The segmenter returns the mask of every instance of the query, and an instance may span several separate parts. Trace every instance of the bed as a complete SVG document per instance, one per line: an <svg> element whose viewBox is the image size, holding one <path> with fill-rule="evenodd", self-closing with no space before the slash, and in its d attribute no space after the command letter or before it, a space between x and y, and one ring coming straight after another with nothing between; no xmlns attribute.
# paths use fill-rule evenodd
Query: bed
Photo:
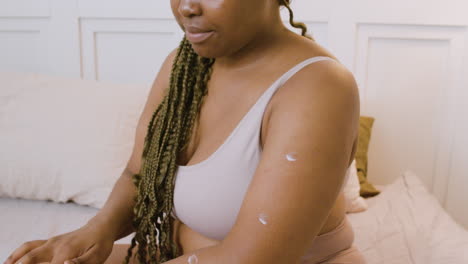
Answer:
<svg viewBox="0 0 468 264"><path fill-rule="evenodd" d="M120 85L33 74L1 73L0 79L0 177L0 261L4 261L13 250L26 241L46 238L76 229L97 213L110 193L113 184L122 171L131 151L134 130L140 112L147 96L149 87L142 85ZM382 193L365 200L367 209L347 214L355 231L355 244L363 253L369 264L468 264L468 231L454 221L420 180L423 175L417 175L411 171L405 171L389 184L376 186ZM114 243L130 243L132 234ZM49 129L51 125L55 126L53 132ZM30 131L36 132L32 138Z"/></svg>
<svg viewBox="0 0 468 264"><path fill-rule="evenodd" d="M355 231L355 244L361 250L370 264L461 264L468 263L468 232L457 224L451 218L441 207L435 198L426 189L417 176L410 172L406 172L390 185L377 185L383 191L378 195L367 200L369 208L363 212L347 214ZM25 241L47 238L51 236L70 231L83 225L86 221L97 213L98 209L88 206L79 205L72 202L62 203L47 201L0 198L0 210L2 214L0 221L0 260L5 260L11 251ZM130 243L132 234L114 243Z"/></svg>

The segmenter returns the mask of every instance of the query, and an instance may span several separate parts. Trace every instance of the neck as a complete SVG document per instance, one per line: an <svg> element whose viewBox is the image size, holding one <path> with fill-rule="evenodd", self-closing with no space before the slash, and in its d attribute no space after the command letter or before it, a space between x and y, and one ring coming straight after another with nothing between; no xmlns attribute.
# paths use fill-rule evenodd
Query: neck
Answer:
<svg viewBox="0 0 468 264"><path fill-rule="evenodd" d="M267 29L262 30L262 34L256 34L255 38L250 41L240 49L233 53L222 57L216 58L215 63L217 68L229 70L229 71L244 70L253 66L263 63L265 59L271 59L276 54L281 54L282 41L283 42L287 40L289 34L294 34L296 33L289 31L283 24L279 17L277 21L274 25L269 25Z"/></svg>

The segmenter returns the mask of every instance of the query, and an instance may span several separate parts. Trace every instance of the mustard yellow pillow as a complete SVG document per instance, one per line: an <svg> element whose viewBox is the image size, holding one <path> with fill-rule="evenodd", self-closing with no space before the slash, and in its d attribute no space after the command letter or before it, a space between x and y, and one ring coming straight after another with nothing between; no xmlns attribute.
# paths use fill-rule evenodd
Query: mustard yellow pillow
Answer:
<svg viewBox="0 0 468 264"><path fill-rule="evenodd" d="M364 116L360 116L359 125L359 129L358 144L357 151L355 157L356 161L356 165L361 189L360 190L360 195L363 197L371 197L376 195L380 193L367 179L368 157L368 152L371 135L372 127L375 119L372 117Z"/></svg>

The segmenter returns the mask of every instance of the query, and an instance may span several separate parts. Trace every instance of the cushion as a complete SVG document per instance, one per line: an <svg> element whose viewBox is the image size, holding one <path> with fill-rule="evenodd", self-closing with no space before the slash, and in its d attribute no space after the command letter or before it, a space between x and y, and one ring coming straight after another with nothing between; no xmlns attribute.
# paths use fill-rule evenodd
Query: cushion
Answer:
<svg viewBox="0 0 468 264"><path fill-rule="evenodd" d="M57 202L73 201L78 204L101 208L109 196L115 182L121 176L130 156L134 143L135 128L149 92L149 85L140 85L120 84L29 73L13 73L1 72L0 77L0 158L0 197L20 198L36 200L49 200Z"/></svg>
<svg viewBox="0 0 468 264"><path fill-rule="evenodd" d="M359 128L358 145L356 155L355 155L357 171L361 187L360 192L361 197L369 197L374 196L380 193L367 179L368 157L368 152L371 135L372 127L375 119L372 117L364 116L360 116L359 123Z"/></svg>
<svg viewBox="0 0 468 264"><path fill-rule="evenodd" d="M361 212L367 209L368 206L364 198L360 196L360 186L357 171L356 164L356 160L354 160L348 169L347 174L347 180L344 187L343 191L345 199L345 203L346 213L354 213Z"/></svg>

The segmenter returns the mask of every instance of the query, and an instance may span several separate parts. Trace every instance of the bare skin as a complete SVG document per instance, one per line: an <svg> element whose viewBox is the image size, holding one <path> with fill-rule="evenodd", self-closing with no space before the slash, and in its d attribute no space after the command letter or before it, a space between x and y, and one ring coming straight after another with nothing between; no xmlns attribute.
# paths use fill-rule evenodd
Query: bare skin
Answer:
<svg viewBox="0 0 468 264"><path fill-rule="evenodd" d="M251 5L264 5L273 2L269 0L255 2L244 0L234 2L229 0L209 1L194 1L172 0L171 3L175 17L183 30L186 23L199 25L205 24L207 29L222 25L212 38L212 43L192 44L194 49L199 55L216 58L211 78L208 84L208 92L201 110L199 122L195 127L186 152L179 155L178 160L178 165L192 165L203 161L219 147L258 98L279 76L298 63L308 58L316 56L327 56L339 61L328 50L316 43L285 29L274 6L272 12L259 15L253 23L266 25L268 30L259 26L250 31L246 29L241 33L236 32L229 35L223 35L224 32L235 32L234 26L239 26L227 15L227 10L236 13L233 9L249 7L255 10L268 10L268 8L258 9ZM174 223L175 234L173 238L181 247L184 254L202 248L214 245L221 242L199 234L177 219ZM323 234L335 229L345 216L344 195L340 194L319 234ZM261 140L262 147L267 134L268 123L270 116L283 97L280 88L268 104L262 121ZM122 260L119 251L128 248L129 244L115 245L111 256L106 263L115 263ZM356 136L348 166L353 161L356 150L357 141ZM253 15L248 13L241 19L252 20ZM243 47L238 50L234 49L236 44ZM252 35L258 35L257 39L252 39ZM236 42L228 46L227 42ZM226 47L223 51L218 47ZM201 23L205 17L205 23Z"/></svg>
<svg viewBox="0 0 468 264"><path fill-rule="evenodd" d="M269 63L262 64L248 70L229 73L218 69L215 64L211 80L208 85L209 92L201 109L199 125L195 127L186 152L181 154L178 158L178 165L191 165L196 164L204 160L218 148L262 93L280 76L294 65L308 58L316 56L326 56L336 59L332 54L318 44L307 40L295 34L289 35L282 47L286 52L271 59ZM184 254L202 248L216 244L221 242L202 235L176 219L174 223L175 236L174 240L180 244ZM345 216L344 197L341 193L332 209L330 214L319 234L324 234L336 228ZM276 105L281 102L281 88L274 95L267 106L262 122L261 136L260 138L262 147L266 138L269 118ZM117 251L126 250L131 245L125 244L115 246L112 254L107 263L115 263L122 254ZM354 158L357 145L357 137L356 137L352 156L349 162L349 166ZM246 80L245 85L238 80ZM267 76L263 80L260 76ZM280 63L274 63L276 59Z"/></svg>
<svg viewBox="0 0 468 264"><path fill-rule="evenodd" d="M263 92L279 77L296 64L308 58L319 56L327 56L338 60L320 45L288 30L283 25L279 15L278 0L170 0L175 18L185 32L185 26L197 26L214 32L210 38L202 43L192 45L195 51L203 57L216 58L211 79L208 85L208 94L201 109L199 123L195 128L187 150L178 157L178 165L192 165L203 161L217 149ZM133 233L130 223L134 204L132 198L136 193L130 177L139 171L144 140L148 124L153 112L162 101L164 91L169 85L170 72L175 53L174 50L165 61L155 81L138 124L133 152L124 172L114 188L106 204L87 225L104 233L83 232L75 235L85 242L79 245L86 249L106 233L104 245ZM70 248L69 253L61 251L62 246L69 244L66 239L63 245L46 246L45 240L32 245L23 245L13 252L7 264L11 264L21 259L26 264L40 262L56 264L79 256L79 263L101 263L95 259L97 255L102 259L110 253L104 264L121 263L125 257L130 244L115 244L110 251L101 249L78 254ZM202 248L214 245L221 242L206 237L196 232L180 221L174 221L174 241L180 244L184 254ZM268 131L270 117L289 95L280 88L268 103L262 122L260 145L264 146ZM344 198L341 193L336 200L318 235L334 230L345 216ZM322 61L310 66L315 71L309 71L313 78L318 78L327 70L343 70L344 66L332 61ZM353 161L356 150L357 131L353 131L354 143L348 165ZM35 252L36 259L45 261L24 261L29 252ZM76 241L75 237L68 236L71 241ZM55 252L59 252L62 256L55 256Z"/></svg>

